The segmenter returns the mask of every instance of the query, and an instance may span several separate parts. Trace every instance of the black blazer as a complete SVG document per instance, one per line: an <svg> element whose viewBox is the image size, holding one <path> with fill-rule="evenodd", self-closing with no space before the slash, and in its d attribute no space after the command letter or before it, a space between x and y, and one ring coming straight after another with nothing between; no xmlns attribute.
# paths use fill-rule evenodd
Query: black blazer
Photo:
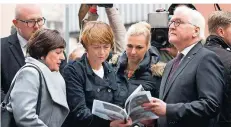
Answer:
<svg viewBox="0 0 231 127"><path fill-rule="evenodd" d="M71 63L67 64L67 66L65 67L63 76L66 82L67 98L68 105L70 109L70 113L63 126L68 127L109 127L110 122L107 120L105 120L94 115L92 115L92 111L93 101L95 99L111 103L118 104L121 100L117 100L116 96L118 96L118 86L116 83L116 77L114 71L114 70L107 62L103 62L104 74L104 75L103 79L96 75L93 71L88 61L86 53L80 59Z"/></svg>
<svg viewBox="0 0 231 127"><path fill-rule="evenodd" d="M226 80L225 93L224 95L222 109L220 117L220 127L230 127L231 125L231 88L231 51L227 49L231 48L231 47L224 42L223 38L220 37L215 35L209 35L206 40L205 47L212 51L213 51L217 54L224 65L225 69L225 82Z"/></svg>
<svg viewBox="0 0 231 127"><path fill-rule="evenodd" d="M218 57L211 51L203 47L200 42L195 45L183 59L180 64L177 70L174 72L170 81L167 81L168 76L172 67L173 61L174 59L169 62L166 66L162 80L161 84L159 97L167 104L166 116L158 118L158 127L212 127L216 126L217 122L217 117L220 112L220 108L222 101L222 97L224 85L224 69L222 64Z"/></svg>
<svg viewBox="0 0 231 127"><path fill-rule="evenodd" d="M10 86L11 82L13 79L16 73L25 63L25 59L19 42L16 31L14 34L4 38L1 38L1 90L4 92L0 94L2 94L4 97L3 93L6 94Z"/></svg>

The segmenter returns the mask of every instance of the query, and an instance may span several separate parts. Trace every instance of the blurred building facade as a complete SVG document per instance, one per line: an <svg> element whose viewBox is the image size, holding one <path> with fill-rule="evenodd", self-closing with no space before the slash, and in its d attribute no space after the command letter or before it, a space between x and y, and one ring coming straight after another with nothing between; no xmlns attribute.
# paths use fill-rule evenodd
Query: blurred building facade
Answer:
<svg viewBox="0 0 231 127"><path fill-rule="evenodd" d="M126 27L127 27L134 23L141 21L147 21L148 17L148 13L153 12L155 12L157 8L158 9L162 8L167 10L168 8L171 4L114 4L113 6L117 8ZM79 24L78 13L80 6L80 4L76 4L74 5L67 5L69 9L69 18L70 20L68 21L69 27L70 37L72 41L78 42L79 38L79 30L80 32ZM99 19L97 20L103 21L107 23L109 23L108 20L104 7L98 7L97 10L98 16L99 14ZM70 51L74 50L73 49L71 46ZM70 43L72 43L71 41Z"/></svg>
<svg viewBox="0 0 231 127"><path fill-rule="evenodd" d="M68 54L78 46L79 46L78 40L79 38L79 30L80 30L79 26L78 13L80 6L80 4L40 4L42 8L43 14L46 19L46 27L53 29L56 29L61 32L62 35L68 43ZM147 17L148 13L153 12L157 9L163 8L163 9L167 10L171 4L171 3L167 4L114 4L114 5L119 11L121 15L123 21L126 27L127 27L136 22L143 21L147 21ZM10 33L10 29L12 25L12 20L15 16L14 11L16 4L0 4L0 24L1 28L0 33L0 37L4 37L9 35ZM194 4L197 9L203 14L207 22L208 14L215 10L213 4ZM107 14L106 16L105 9L101 7L99 8L98 9L99 19L97 20L103 21L108 23ZM231 11L231 7L230 9L231 4L219 4L222 10L229 11ZM207 28L207 24L206 27L206 32L205 30L206 35L208 35Z"/></svg>

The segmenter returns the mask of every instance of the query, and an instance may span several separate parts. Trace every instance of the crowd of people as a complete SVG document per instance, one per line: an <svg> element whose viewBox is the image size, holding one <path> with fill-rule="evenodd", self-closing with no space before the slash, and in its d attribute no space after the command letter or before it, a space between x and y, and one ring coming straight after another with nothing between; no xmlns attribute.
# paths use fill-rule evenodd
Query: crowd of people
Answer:
<svg viewBox="0 0 231 127"><path fill-rule="evenodd" d="M1 101L8 99L7 110L12 113L15 121L11 126L14 127L20 126L27 127L33 126L44 127L70 127L74 126L87 127L202 127L231 127L231 121L231 12L221 11L215 11L210 14L207 22L210 35L206 39L204 34L206 22L204 18L200 12L186 4L178 5L172 11L172 16L169 22L168 40L172 47L164 49L166 53L170 56L168 61L161 61L161 55L151 47L151 27L148 23L143 21L133 24L126 30L121 18L118 10L112 5L86 5L80 9L87 9L87 15L82 17L80 25L81 29L79 40L83 47L75 50L69 57L68 63L65 53L66 42L62 37L57 30L46 29L44 26L46 19L42 14L41 9L38 5L18 4L15 9L15 17L12 22L17 30L9 36L1 39ZM94 99L112 103L117 105L123 107L127 98L141 83L144 89L151 92L152 97L150 101L141 105L145 110L149 110L158 116L158 119L142 120L134 124L130 118L125 121L116 119L112 120L105 120L91 113ZM97 20L97 7L104 7L109 20L109 24ZM14 86L12 90L9 90L12 85ZM6 98L7 92L10 97ZM201 43L205 40L205 44Z"/></svg>

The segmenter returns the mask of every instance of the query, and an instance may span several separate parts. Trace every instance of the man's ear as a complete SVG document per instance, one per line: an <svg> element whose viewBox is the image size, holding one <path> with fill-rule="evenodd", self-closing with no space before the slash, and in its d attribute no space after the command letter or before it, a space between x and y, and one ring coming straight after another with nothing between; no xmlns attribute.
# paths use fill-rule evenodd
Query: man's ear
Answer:
<svg viewBox="0 0 231 127"><path fill-rule="evenodd" d="M224 28L220 27L218 27L218 29L216 31L217 35L221 36L219 37L224 37Z"/></svg>
<svg viewBox="0 0 231 127"><path fill-rule="evenodd" d="M18 26L18 22L15 18L14 20L13 18L12 23L15 24L13 25L17 27Z"/></svg>
<svg viewBox="0 0 231 127"><path fill-rule="evenodd" d="M195 34L194 32L193 37L195 37L199 36L200 32L200 28L198 27L195 28Z"/></svg>

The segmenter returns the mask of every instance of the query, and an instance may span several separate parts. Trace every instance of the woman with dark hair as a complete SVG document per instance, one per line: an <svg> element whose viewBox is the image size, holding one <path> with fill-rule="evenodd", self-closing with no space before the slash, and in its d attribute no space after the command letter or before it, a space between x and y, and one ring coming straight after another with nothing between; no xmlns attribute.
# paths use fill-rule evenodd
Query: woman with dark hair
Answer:
<svg viewBox="0 0 231 127"><path fill-rule="evenodd" d="M61 60L63 60L64 56L63 52L65 47L65 41L61 36L58 31L54 30L45 29L41 29L34 33L28 43L28 47L27 52L29 56L25 60L26 64L18 71L12 82L14 86L10 94L10 98L8 108L12 112L17 126L32 127L61 127L61 126L69 112L69 110L66 99L65 82L61 75L59 71ZM37 103L39 95L41 95L40 104ZM40 107L38 110L38 104Z"/></svg>

